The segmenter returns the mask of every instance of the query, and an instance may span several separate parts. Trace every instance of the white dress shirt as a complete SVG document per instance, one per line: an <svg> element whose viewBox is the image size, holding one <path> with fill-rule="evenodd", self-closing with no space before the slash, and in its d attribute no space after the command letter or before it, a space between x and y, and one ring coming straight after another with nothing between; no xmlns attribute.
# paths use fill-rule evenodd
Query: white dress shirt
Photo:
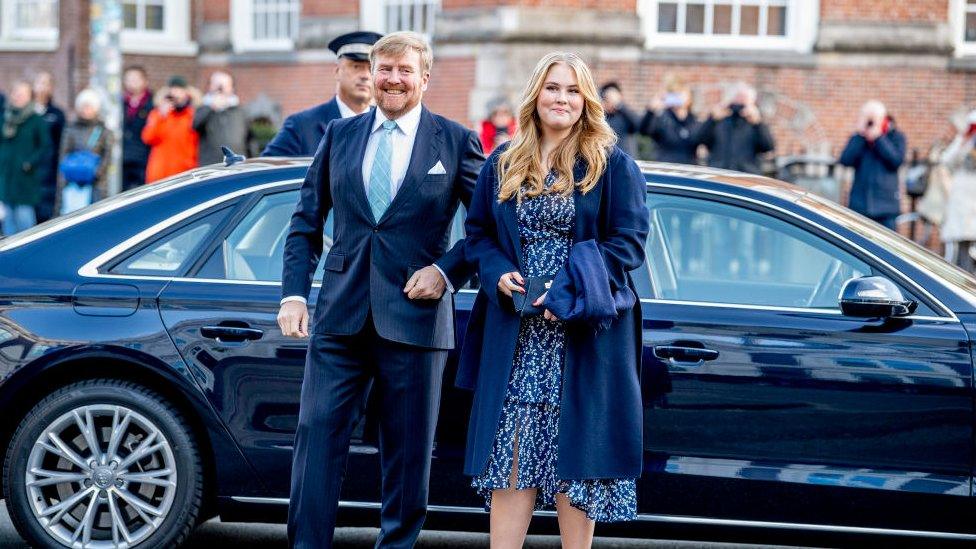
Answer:
<svg viewBox="0 0 976 549"><path fill-rule="evenodd" d="M392 131L392 136L391 190L391 201L404 181L411 158L422 111L422 105L418 103L412 110L395 120L398 127ZM380 134L384 130L381 125L388 119L380 108L376 108L374 121L367 142L362 167L362 175L367 197L369 192L370 174L378 146ZM434 265L446 283L446 292L454 293L454 288L450 281L440 267ZM281 304L290 301L308 302L303 296L287 296L281 300ZM337 100L341 113L344 106L337 96Z"/></svg>
<svg viewBox="0 0 976 549"><path fill-rule="evenodd" d="M340 115L342 119L347 118L361 114L356 112L350 107L344 103L337 94L335 97Z"/></svg>
<svg viewBox="0 0 976 549"><path fill-rule="evenodd" d="M419 103L412 110L395 120L397 128L392 131L392 143L391 182L390 195L392 201L403 182L410 162L422 111L422 107ZM381 134L384 130L381 125L388 119L378 107L375 111L375 117L366 146L362 167L362 175L365 186L366 195L369 196L369 185L371 169L375 158Z"/></svg>

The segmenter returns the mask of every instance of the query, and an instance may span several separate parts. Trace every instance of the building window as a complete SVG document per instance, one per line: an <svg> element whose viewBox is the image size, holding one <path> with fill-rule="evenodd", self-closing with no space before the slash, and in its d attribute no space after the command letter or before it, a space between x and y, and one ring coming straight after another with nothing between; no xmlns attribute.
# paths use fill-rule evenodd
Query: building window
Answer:
<svg viewBox="0 0 976 549"><path fill-rule="evenodd" d="M952 4L953 24L955 37L956 53L957 56L970 55L976 55L976 0L953 0Z"/></svg>
<svg viewBox="0 0 976 549"><path fill-rule="evenodd" d="M123 27L120 39L123 52L133 54L188 56L196 55L198 49L195 43L190 40L190 0L122 0Z"/></svg>
<svg viewBox="0 0 976 549"><path fill-rule="evenodd" d="M0 49L45 50L53 50L57 48L59 29L59 5L58 0L0 0Z"/></svg>
<svg viewBox="0 0 976 549"><path fill-rule="evenodd" d="M233 47L235 52L258 51L284 51L293 49L299 32L299 21L301 10L301 0L233 0L231 18Z"/></svg>
<svg viewBox="0 0 976 549"><path fill-rule="evenodd" d="M643 0L638 7L643 18L648 48L663 47L706 49L777 49L799 51L811 51L815 34L819 8L817 0L674 0L670 1Z"/></svg>
<svg viewBox="0 0 976 549"><path fill-rule="evenodd" d="M441 7L441 2L437 0L378 0L369 2L360 2L361 21L363 29L384 33L400 31L414 31L425 35L429 38L433 36L435 19Z"/></svg>
<svg viewBox="0 0 976 549"><path fill-rule="evenodd" d="M129 30L134 30L165 31L164 19L165 9L165 0L133 0L123 2L123 28Z"/></svg>

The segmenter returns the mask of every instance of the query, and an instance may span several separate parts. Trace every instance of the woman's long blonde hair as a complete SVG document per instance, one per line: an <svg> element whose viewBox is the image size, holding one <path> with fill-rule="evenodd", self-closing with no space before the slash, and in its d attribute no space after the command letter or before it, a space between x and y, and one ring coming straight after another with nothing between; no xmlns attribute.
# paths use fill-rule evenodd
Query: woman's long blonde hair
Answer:
<svg viewBox="0 0 976 549"><path fill-rule="evenodd" d="M500 155L498 169L500 184L498 194L499 203L513 198L536 197L545 191L546 164L541 153L541 123L535 106L551 66L562 63L574 71L584 103L581 117L574 125L571 132L551 154L551 164L558 178L549 192L571 195L576 186L584 193L593 189L606 168L608 155L617 138L605 119L604 111L592 76L586 64L574 53L556 52L545 55L538 63L523 93L518 110L518 129L508 149ZM586 173L580 181L574 181L573 168L578 158L586 164Z"/></svg>

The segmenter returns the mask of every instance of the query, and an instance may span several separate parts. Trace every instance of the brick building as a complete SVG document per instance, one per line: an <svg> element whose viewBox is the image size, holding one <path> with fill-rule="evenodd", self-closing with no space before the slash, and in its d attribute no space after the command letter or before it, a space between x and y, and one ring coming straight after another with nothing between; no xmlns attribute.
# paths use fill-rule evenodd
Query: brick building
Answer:
<svg viewBox="0 0 976 549"><path fill-rule="evenodd" d="M976 104L976 0L317 0L315 0L123 0L125 20L122 42L125 62L147 66L155 85L177 72L202 85L209 72L219 68L233 71L244 102L266 94L288 114L332 96L334 57L324 46L333 36L357 29L387 31L408 28L431 34L435 47L435 67L426 103L435 110L470 125L483 116L486 102L498 96L515 97L541 53L554 49L579 51L590 63L598 79L621 81L629 104L640 109L659 88L664 73L678 73L694 86L697 109L704 112L718 99L722 86L741 79L759 88L761 106L773 124L780 154L807 148L836 151L843 145L862 102L873 97L886 102L914 147L924 148L951 132L949 118ZM0 83L47 68L59 78L56 98L65 105L87 80L89 11L87 0L0 0Z"/></svg>

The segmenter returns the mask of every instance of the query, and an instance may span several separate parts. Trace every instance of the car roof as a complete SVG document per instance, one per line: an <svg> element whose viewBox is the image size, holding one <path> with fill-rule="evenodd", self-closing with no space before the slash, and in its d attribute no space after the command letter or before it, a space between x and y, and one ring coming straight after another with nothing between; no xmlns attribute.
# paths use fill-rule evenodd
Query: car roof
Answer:
<svg viewBox="0 0 976 549"><path fill-rule="evenodd" d="M647 161L636 161L638 165L651 184L688 183L700 182L710 184L717 187L723 186L749 190L766 194L792 202L799 200L808 194L806 190L788 183L762 176L703 166ZM206 170L208 175L229 175L233 173L243 173L277 167L284 168L296 168L310 166L312 157L261 157L248 159L228 167L217 164L198 169L198 171Z"/></svg>

